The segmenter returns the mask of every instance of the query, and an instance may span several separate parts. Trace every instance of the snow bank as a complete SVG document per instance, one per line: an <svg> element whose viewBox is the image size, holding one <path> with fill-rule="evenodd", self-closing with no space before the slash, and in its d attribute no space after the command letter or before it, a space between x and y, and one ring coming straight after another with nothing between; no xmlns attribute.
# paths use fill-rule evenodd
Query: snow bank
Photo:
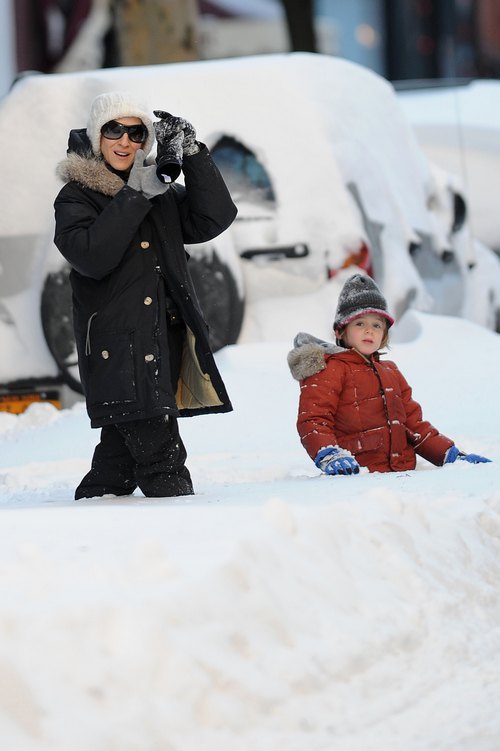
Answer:
<svg viewBox="0 0 500 751"><path fill-rule="evenodd" d="M499 581L500 493L485 502L458 502L452 492L432 501L419 497L423 485L402 489L402 478L393 477L393 491L360 477L361 498L343 497L342 489L328 504L324 496L308 505L277 498L261 504L194 506L118 509L112 503L86 508L23 512L15 525L10 513L5 529L14 539L2 556L2 578L11 584L4 589L2 614L3 634L0 662L6 680L0 693L4 747L11 749L101 749L233 749L320 748L364 749L495 748L500 723L492 714L499 698L500 605L496 594ZM466 468L461 468L456 481L466 478Z"/></svg>

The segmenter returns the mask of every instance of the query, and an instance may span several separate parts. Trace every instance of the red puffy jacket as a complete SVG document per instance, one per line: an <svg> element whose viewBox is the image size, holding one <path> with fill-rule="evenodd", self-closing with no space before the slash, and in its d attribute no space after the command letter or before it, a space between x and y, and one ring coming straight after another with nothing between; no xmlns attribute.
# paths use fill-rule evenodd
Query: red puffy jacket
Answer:
<svg viewBox="0 0 500 751"><path fill-rule="evenodd" d="M412 398L411 388L395 364L390 361L381 361L376 353L369 360L357 352L335 347L335 354L325 354L325 348L310 344L305 347L298 347L288 356L292 373L300 382L301 389L297 427L303 445L313 460L320 449L332 445L337 445L350 451L361 466L366 467L372 472L404 471L416 468L416 453L436 465L442 465L447 451L454 442L438 432L436 428L423 419L421 406Z"/></svg>

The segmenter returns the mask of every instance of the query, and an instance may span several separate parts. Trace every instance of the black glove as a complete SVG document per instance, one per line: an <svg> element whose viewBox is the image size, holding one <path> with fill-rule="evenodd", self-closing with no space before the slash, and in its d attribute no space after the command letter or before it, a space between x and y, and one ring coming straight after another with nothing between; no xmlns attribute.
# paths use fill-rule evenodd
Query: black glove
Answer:
<svg viewBox="0 0 500 751"><path fill-rule="evenodd" d="M127 183L130 188L140 192L148 199L152 198L163 193L168 189L168 185L158 179L155 165L144 165L145 153L142 149L138 149L135 155L134 162Z"/></svg>
<svg viewBox="0 0 500 751"><path fill-rule="evenodd" d="M155 110L154 115L159 118L159 122L153 123L157 142L157 174L159 179L165 182L173 181L179 176L183 156L191 156L199 151L199 146L196 140L196 133L194 127L186 120L161 110Z"/></svg>

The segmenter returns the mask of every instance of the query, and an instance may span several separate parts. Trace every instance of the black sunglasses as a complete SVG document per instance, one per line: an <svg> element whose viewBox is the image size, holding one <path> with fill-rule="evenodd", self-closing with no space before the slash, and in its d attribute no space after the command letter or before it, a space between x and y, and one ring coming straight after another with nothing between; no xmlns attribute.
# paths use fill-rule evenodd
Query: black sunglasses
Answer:
<svg viewBox="0 0 500 751"><path fill-rule="evenodd" d="M119 140L125 132L133 143L142 143L147 139L148 131L144 124L130 125L125 125L114 120L112 120L101 127L101 134L106 138L112 140Z"/></svg>

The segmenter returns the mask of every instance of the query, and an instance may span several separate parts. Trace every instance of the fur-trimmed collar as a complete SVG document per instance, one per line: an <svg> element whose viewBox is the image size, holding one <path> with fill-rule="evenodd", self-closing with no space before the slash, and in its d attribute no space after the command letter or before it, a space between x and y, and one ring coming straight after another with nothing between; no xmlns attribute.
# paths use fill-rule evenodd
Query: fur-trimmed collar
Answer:
<svg viewBox="0 0 500 751"><path fill-rule="evenodd" d="M322 370L326 367L325 356L348 351L334 343L325 341L303 332L299 332L294 339L294 347L289 353L287 357L288 364L293 378L300 381Z"/></svg>
<svg viewBox="0 0 500 751"><path fill-rule="evenodd" d="M71 152L66 158L57 165L56 172L57 176L64 182L76 182L85 187L102 194L112 197L124 187L125 181L115 173L108 168L103 160L94 156L84 156Z"/></svg>

